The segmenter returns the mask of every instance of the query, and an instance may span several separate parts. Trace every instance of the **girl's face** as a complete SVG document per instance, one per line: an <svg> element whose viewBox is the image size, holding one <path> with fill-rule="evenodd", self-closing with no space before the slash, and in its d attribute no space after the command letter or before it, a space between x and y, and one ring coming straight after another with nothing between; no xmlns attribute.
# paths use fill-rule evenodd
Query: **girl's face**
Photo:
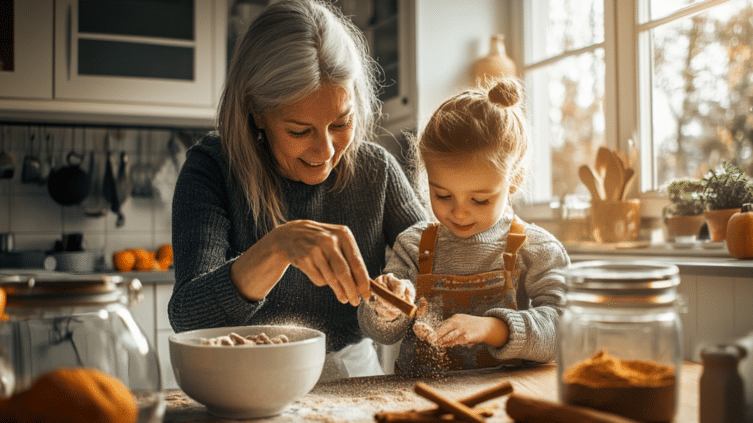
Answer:
<svg viewBox="0 0 753 423"><path fill-rule="evenodd" d="M280 107L266 114L259 119L259 128L264 130L270 145L272 153L278 163L281 174L288 179L314 185L325 181L337 164L354 137L354 107L352 87L325 85L293 104Z"/></svg>
<svg viewBox="0 0 753 423"><path fill-rule="evenodd" d="M506 178L488 162L455 160L451 161L434 158L424 159L428 177L431 203L433 212L440 223L449 229L458 237L466 238L485 231L497 223L505 211L510 188Z"/></svg>

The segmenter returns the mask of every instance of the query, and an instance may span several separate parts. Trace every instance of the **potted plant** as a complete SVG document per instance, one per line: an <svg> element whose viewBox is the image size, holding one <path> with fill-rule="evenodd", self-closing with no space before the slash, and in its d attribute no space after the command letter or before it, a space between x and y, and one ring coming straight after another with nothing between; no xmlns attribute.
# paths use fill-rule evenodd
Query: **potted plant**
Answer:
<svg viewBox="0 0 753 423"><path fill-rule="evenodd" d="M748 175L741 168L723 160L716 168L710 168L701 181L703 189L701 196L705 207L704 216L708 225L711 241L718 242L725 240L727 223L730 217L741 210L743 204L753 202L753 186Z"/></svg>
<svg viewBox="0 0 753 423"><path fill-rule="evenodd" d="M669 183L666 190L671 204L663 209L664 222L667 227L668 236L678 242L685 241L693 242L699 233L705 221L703 214L704 210L704 205L701 195L703 188L700 181L688 180L676 180Z"/></svg>

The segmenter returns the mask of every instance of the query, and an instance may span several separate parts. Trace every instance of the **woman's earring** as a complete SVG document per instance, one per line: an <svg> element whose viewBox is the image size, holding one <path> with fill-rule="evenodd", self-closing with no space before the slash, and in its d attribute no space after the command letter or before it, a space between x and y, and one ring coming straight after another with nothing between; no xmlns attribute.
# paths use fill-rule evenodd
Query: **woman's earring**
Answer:
<svg viewBox="0 0 753 423"><path fill-rule="evenodd" d="M263 131L260 130L257 136L257 141L262 142L263 142Z"/></svg>

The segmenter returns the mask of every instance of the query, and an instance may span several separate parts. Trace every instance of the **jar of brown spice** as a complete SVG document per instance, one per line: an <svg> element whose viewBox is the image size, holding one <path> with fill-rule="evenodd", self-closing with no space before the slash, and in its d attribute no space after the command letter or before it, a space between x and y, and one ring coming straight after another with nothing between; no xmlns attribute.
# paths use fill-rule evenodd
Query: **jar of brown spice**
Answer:
<svg viewBox="0 0 753 423"><path fill-rule="evenodd" d="M675 415L678 396L678 383L682 352L682 338L679 311L681 304L677 292L680 272L676 266L657 263L618 261L590 261L573 264L566 271L566 301L560 321L558 336L558 384L560 400L565 403L589 407L617 414L643 422L670 422Z"/></svg>

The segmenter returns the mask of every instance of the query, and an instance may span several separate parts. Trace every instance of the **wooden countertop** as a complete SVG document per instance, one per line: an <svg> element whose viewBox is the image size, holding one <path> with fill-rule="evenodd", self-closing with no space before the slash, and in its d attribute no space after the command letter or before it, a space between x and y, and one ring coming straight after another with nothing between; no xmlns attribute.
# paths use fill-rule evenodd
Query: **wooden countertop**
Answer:
<svg viewBox="0 0 753 423"><path fill-rule="evenodd" d="M465 371L437 377L410 377L394 375L354 378L318 384L308 395L293 404L281 415L269 418L250 420L248 422L293 422L308 421L332 423L359 422L374 422L374 414L383 411L403 411L430 408L433 404L415 394L413 388L418 381L424 382L449 397L459 399L507 380L511 382L516 393L557 402L557 387L556 364L546 364L534 367L518 368L507 368L500 370ZM699 383L703 365L685 361L680 372L681 379L678 411L674 421L680 423L699 423ZM186 423L193 422L232 422L213 417L207 413L206 408L190 399L180 391L166 391L167 403L164 422ZM493 416L486 420L491 423L502 422L513 422L505 412L506 397L483 403L482 405L496 407Z"/></svg>

